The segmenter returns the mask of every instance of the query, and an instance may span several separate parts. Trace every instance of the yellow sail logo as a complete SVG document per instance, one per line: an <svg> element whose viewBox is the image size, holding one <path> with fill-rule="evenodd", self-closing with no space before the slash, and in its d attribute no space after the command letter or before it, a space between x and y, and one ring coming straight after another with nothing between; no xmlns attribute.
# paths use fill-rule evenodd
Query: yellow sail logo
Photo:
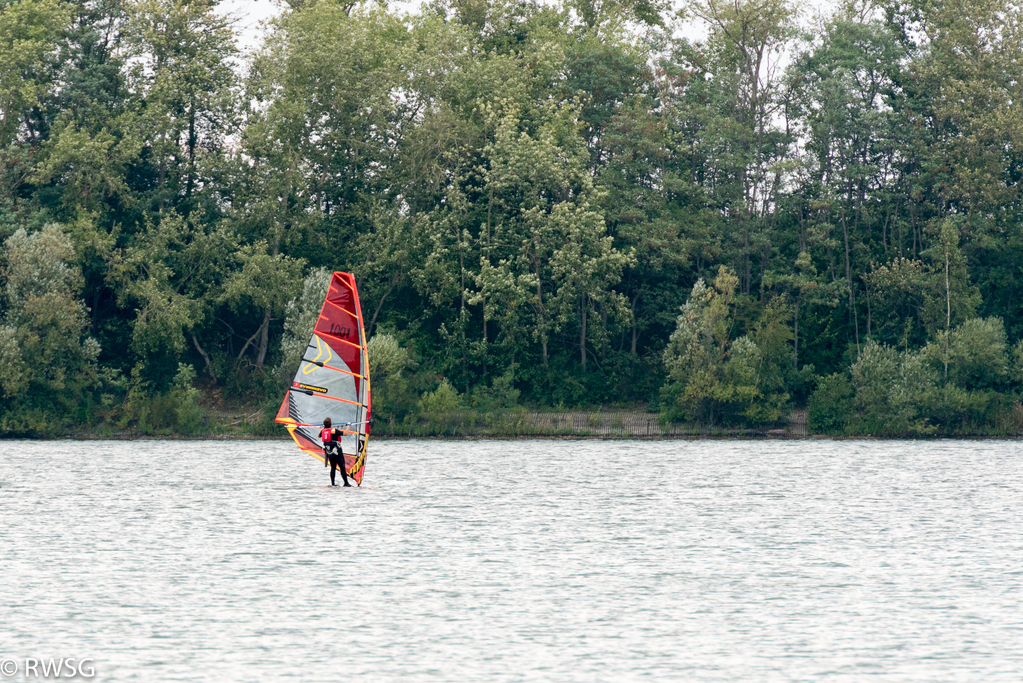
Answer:
<svg viewBox="0 0 1023 683"><path fill-rule="evenodd" d="M324 364L329 363L333 356L329 345L323 342L318 335L314 334L313 337L317 347L317 355L313 358L313 362L306 363L302 369L302 373L307 375L314 371L319 367L316 363L319 362ZM322 357L326 354L326 358Z"/></svg>
<svg viewBox="0 0 1023 683"><path fill-rule="evenodd" d="M321 387L302 383L294 382L292 386L299 389L311 391L319 393L326 394L328 390L325 388Z"/></svg>

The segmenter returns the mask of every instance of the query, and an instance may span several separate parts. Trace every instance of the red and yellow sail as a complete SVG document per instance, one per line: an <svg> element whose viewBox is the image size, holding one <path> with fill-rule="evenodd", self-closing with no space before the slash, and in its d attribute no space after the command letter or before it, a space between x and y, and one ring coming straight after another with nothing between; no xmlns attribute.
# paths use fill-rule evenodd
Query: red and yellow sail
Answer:
<svg viewBox="0 0 1023 683"><path fill-rule="evenodd" d="M360 485L363 477L370 426L370 382L364 325L354 276L350 273L333 272L325 300L311 338L295 376L274 421L284 424L300 449L323 461L324 455L318 435L324 419L330 417L335 426L350 425L343 430L342 446L347 473Z"/></svg>

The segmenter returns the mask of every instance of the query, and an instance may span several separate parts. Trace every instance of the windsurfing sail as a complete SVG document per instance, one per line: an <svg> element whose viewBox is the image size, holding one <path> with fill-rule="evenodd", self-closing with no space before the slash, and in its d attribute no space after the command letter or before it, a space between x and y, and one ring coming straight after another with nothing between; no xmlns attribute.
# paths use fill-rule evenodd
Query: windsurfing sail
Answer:
<svg viewBox="0 0 1023 683"><path fill-rule="evenodd" d="M366 450L370 429L370 382L366 340L362 314L354 277L351 273L334 272L318 319L295 376L278 411L275 421L285 425L298 447L323 462L324 456L319 434L324 419L329 417L335 427L343 429L342 446L347 474L360 486L365 468Z"/></svg>

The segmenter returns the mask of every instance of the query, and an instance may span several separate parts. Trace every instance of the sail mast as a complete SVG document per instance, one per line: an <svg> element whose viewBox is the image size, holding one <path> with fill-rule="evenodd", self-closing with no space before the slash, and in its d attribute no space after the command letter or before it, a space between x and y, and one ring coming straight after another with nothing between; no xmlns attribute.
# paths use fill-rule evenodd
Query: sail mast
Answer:
<svg viewBox="0 0 1023 683"><path fill-rule="evenodd" d="M285 425L299 448L321 461L324 457L317 433L324 419L328 417L336 424L346 424L341 441L347 473L360 485L364 471L371 419L369 368L365 330L354 276L350 273L334 272L322 307L311 337L291 385L287 390L274 421Z"/></svg>

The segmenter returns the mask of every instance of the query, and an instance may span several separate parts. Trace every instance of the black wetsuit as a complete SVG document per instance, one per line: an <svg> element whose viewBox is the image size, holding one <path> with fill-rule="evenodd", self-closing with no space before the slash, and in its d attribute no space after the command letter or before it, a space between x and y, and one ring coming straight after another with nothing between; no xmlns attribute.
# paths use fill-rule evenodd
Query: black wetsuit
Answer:
<svg viewBox="0 0 1023 683"><path fill-rule="evenodd" d="M344 486L350 486L346 472L344 456L341 444L334 429L331 429L331 441L324 443L325 463L330 469L331 486L336 486L335 479L335 468L340 471L344 482Z"/></svg>

